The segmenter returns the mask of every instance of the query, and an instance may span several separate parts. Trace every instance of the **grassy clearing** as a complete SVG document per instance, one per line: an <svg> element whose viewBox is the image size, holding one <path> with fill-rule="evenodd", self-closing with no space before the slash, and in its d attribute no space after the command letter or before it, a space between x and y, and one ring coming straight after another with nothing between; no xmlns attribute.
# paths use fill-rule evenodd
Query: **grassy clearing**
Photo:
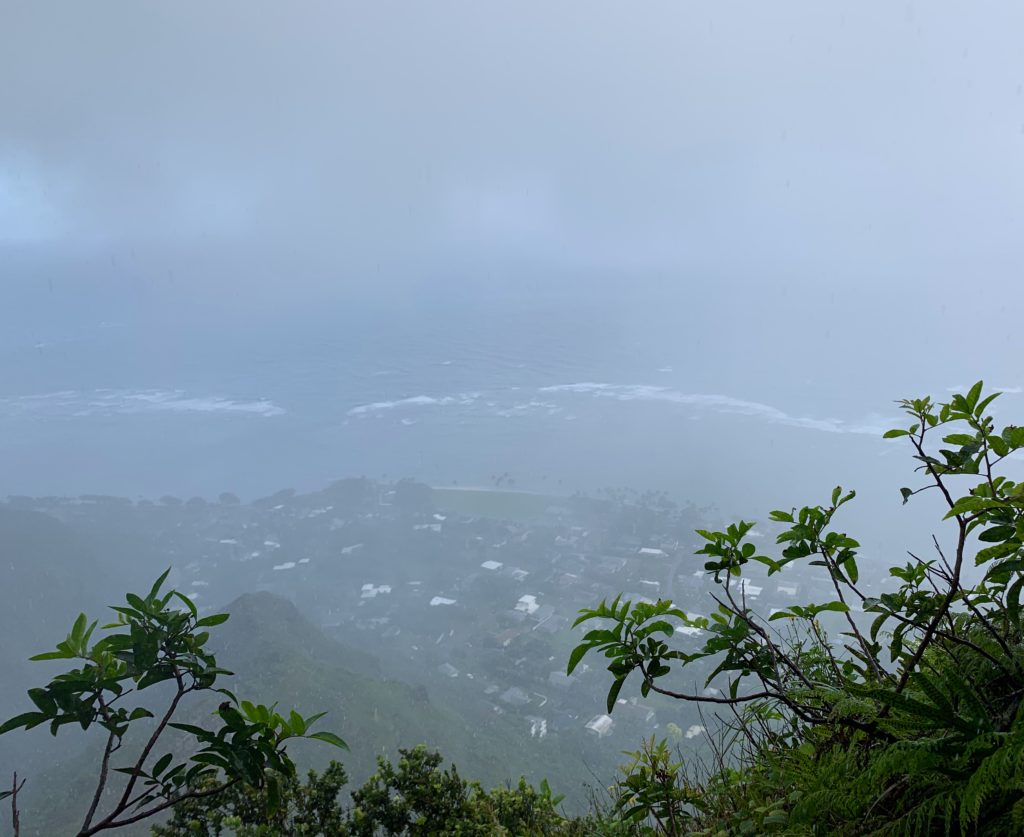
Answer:
<svg viewBox="0 0 1024 837"><path fill-rule="evenodd" d="M522 491L515 491L481 488L433 488L433 500L436 508L440 511L446 511L459 514L511 520L531 520L544 516L548 508L555 506L564 506L567 499L554 496Z"/></svg>

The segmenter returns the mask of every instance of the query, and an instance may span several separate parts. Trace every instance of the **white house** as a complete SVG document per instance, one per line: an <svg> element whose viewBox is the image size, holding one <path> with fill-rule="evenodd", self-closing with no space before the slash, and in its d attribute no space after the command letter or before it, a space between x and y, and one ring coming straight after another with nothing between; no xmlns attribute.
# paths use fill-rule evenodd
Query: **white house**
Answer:
<svg viewBox="0 0 1024 837"><path fill-rule="evenodd" d="M594 733L600 738L605 737L611 733L614 723L613 719L608 714L603 714L593 717L585 726L586 729Z"/></svg>

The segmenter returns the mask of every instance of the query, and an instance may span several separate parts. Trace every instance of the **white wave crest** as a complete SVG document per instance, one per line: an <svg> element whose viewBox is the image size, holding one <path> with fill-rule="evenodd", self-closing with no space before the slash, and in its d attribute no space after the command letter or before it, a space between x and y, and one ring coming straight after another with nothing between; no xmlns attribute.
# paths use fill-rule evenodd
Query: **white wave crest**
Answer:
<svg viewBox="0 0 1024 837"><path fill-rule="evenodd" d="M37 414L80 417L159 412L223 414L239 413L270 417L284 414L285 410L268 399L248 400L237 400L221 396L191 396L180 390L128 390L99 389L90 391L67 391L0 398L0 412L9 416Z"/></svg>
<svg viewBox="0 0 1024 837"><path fill-rule="evenodd" d="M471 405L480 397L480 393L462 393L457 395L445 396L437 396L421 395L388 401L376 402L357 406L350 409L347 414L351 416L370 415L397 409L421 407L458 405L467 406Z"/></svg>
<svg viewBox="0 0 1024 837"><path fill-rule="evenodd" d="M686 393L666 387L647 385L628 385L592 382L583 382L542 387L540 391L546 393L562 393L588 395L624 401L637 401L660 402L689 406L729 414L744 415L784 425L827 432L881 435L889 425L883 417L873 416L854 422L833 418L818 418L794 415L768 404L719 394Z"/></svg>

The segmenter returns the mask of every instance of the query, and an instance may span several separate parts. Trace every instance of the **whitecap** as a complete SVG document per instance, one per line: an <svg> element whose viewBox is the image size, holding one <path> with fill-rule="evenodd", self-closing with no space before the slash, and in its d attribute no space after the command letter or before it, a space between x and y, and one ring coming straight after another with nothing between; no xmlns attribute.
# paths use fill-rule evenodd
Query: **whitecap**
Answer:
<svg viewBox="0 0 1024 837"><path fill-rule="evenodd" d="M182 390L133 390L98 389L89 391L70 390L48 393L24 395L0 399L0 410L6 409L8 413L37 413L83 417L97 415L135 414L153 412L196 413L238 413L270 417L285 414L285 410L268 399L240 400L218 395L191 396Z"/></svg>
<svg viewBox="0 0 1024 837"><path fill-rule="evenodd" d="M874 414L855 422L834 418L816 418L791 414L771 405L721 394L687 393L666 387L642 384L625 385L596 382L581 382L543 387L540 391L544 393L586 395L628 402L636 401L664 403L698 407L721 413L747 416L779 424L824 432L881 435L892 420Z"/></svg>

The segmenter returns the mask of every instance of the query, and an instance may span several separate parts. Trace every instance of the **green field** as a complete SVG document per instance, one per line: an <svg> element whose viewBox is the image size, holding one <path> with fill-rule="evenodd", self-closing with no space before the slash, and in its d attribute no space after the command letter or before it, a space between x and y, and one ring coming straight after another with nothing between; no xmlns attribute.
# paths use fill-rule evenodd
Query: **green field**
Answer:
<svg viewBox="0 0 1024 837"><path fill-rule="evenodd" d="M530 492L482 488L432 488L434 506L439 510L471 516L478 516L511 520L534 520L543 516L551 506L564 507L567 502L567 498Z"/></svg>

